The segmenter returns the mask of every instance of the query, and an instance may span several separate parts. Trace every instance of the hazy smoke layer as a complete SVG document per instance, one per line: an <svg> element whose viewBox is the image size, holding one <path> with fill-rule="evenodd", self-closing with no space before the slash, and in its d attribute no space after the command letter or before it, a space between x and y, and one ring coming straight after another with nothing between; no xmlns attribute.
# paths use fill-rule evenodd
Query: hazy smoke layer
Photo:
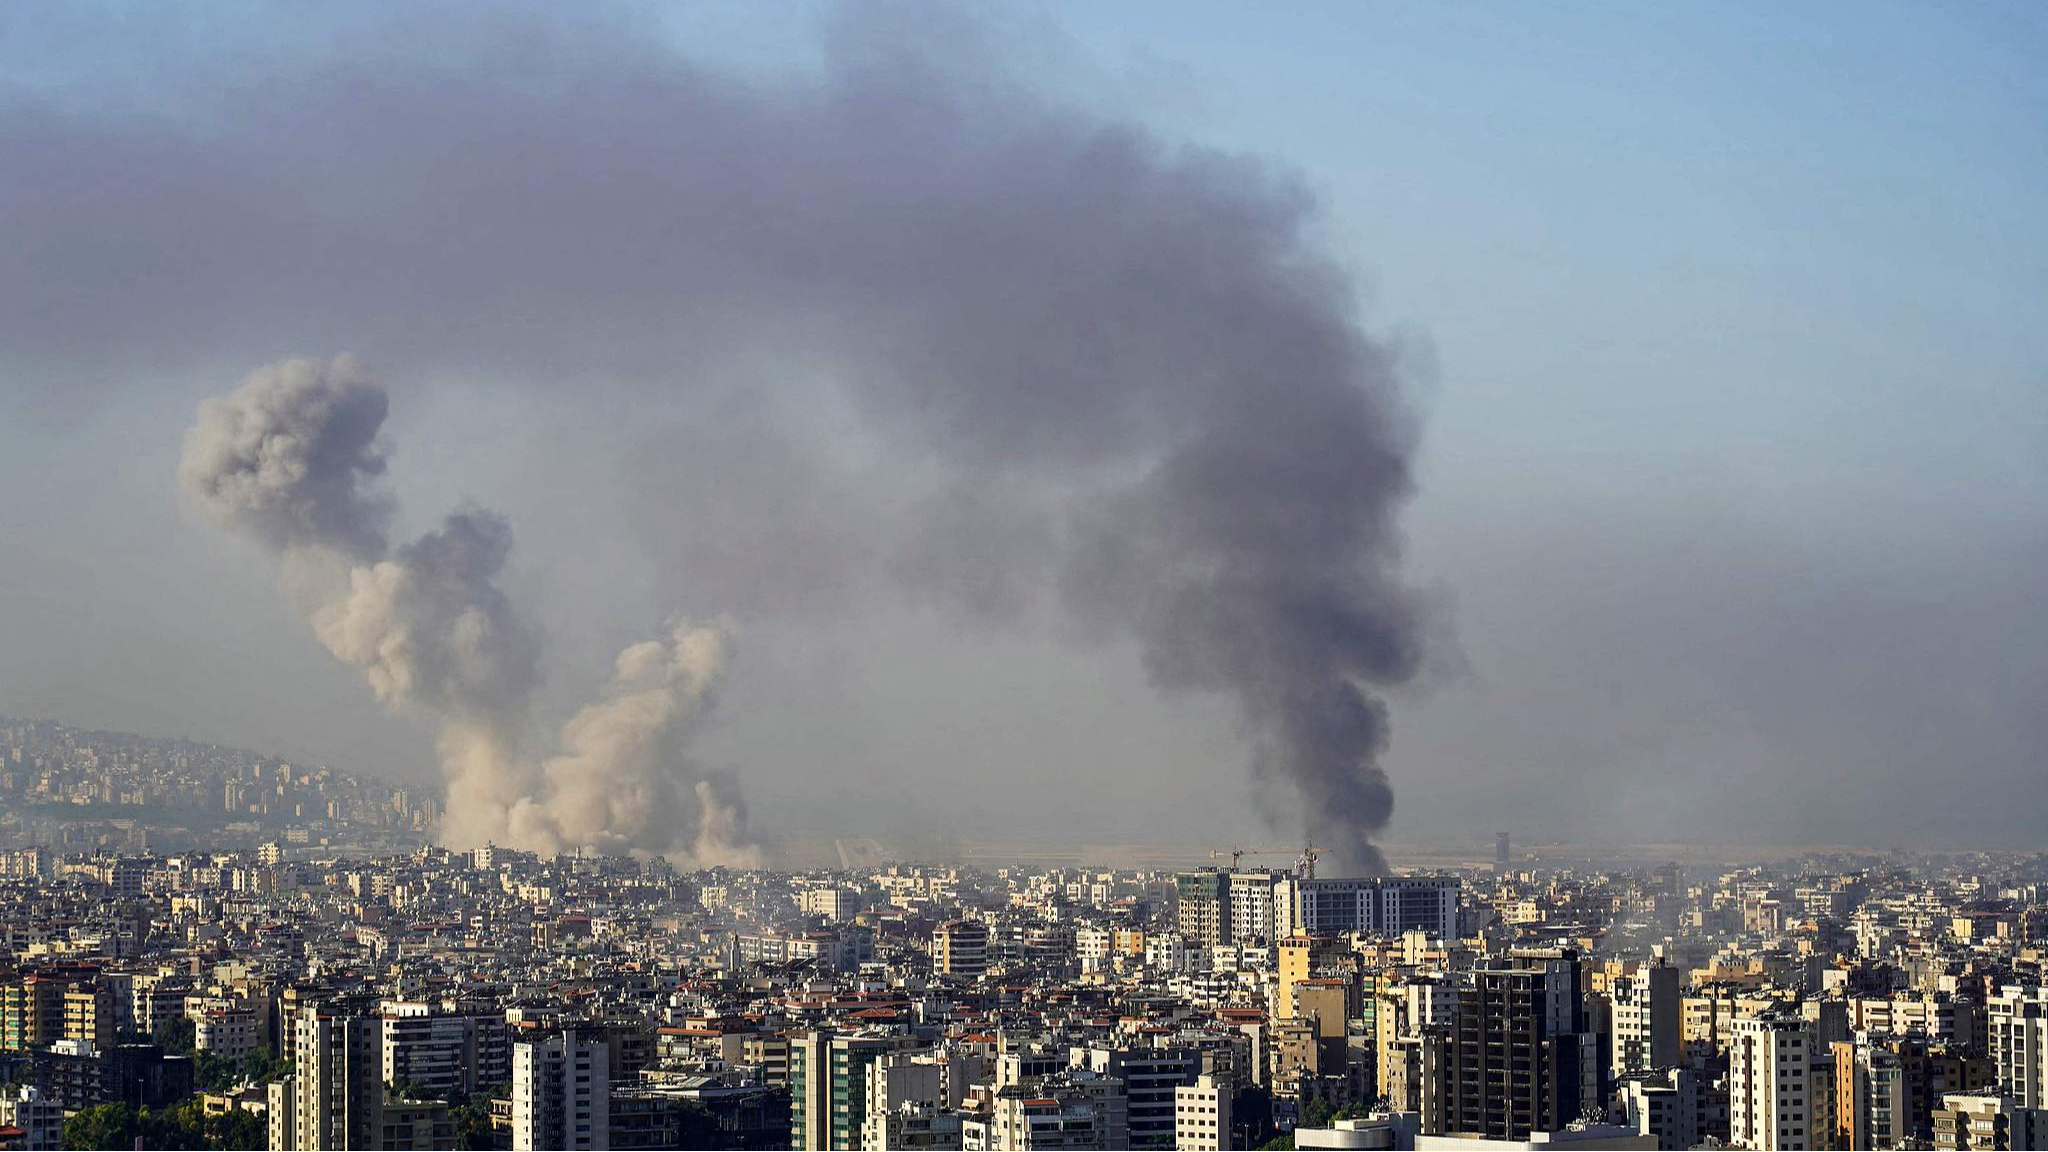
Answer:
<svg viewBox="0 0 2048 1152"><path fill-rule="evenodd" d="M728 781L694 772L683 744L729 660L730 640L725 629L678 624L669 636L625 649L603 700L580 711L562 730L561 754L538 766L520 750L537 678L539 643L496 583L514 543L508 523L488 510L461 510L418 539L387 553L381 529L387 507L360 487L384 468L377 437L387 406L384 390L346 356L328 365L297 359L261 369L229 396L206 401L186 439L180 480L216 523L259 540L277 552L318 636L336 657L361 671L380 702L433 716L449 791L443 840L460 847L489 841L546 852L584 847L661 852L695 864L758 864L742 805Z"/></svg>
<svg viewBox="0 0 2048 1152"><path fill-rule="evenodd" d="M1340 866L1379 867L1370 837L1389 819L1385 711L1372 690L1411 677L1420 657L1414 607L1398 576L1397 509L1409 494L1411 437L1393 360L1360 329L1351 279L1314 245L1312 198L1256 160L1164 144L1138 127L1045 100L952 8L849 7L828 34L822 71L784 82L710 74L663 47L668 33L628 15L581 19L407 6L403 31L337 36L343 59L305 62L220 100L198 79L177 94L203 129L115 117L92 126L92 173L63 163L78 127L31 103L9 110L22 168L49 174L0 204L24 235L65 232L66 197L89 196L112 229L90 259L113 264L167 247L142 221L176 220L173 250L201 252L163 293L160 270L29 259L45 297L92 285L91 306L58 310L69 324L118 323L160 345L220 340L256 325L274 342L367 348L383 360L527 384L561 403L563 378L597 390L577 426L609 431L639 467L626 489L634 540L661 567L665 594L695 613L805 617L888 596L980 619L1022 621L1055 602L1101 637L1135 637L1159 686L1219 693L1243 717L1263 801L1282 826L1321 841ZM372 569L321 630L345 657L382 670L378 600L400 603L418 658L454 680L400 687L424 707L445 689L466 726L471 675L512 691L520 663L473 667L471 656L518 639L465 582L490 556L381 555L358 488L382 463L365 437L382 401L341 386L338 369L307 412L256 405L195 468L228 476L202 493L273 543L305 532ZM0 337L32 353L78 346L94 333L12 323L0 308ZM317 418L320 440L272 442L263 422ZM128 212L109 170L153 173ZM275 460L276 476L217 465Z"/></svg>

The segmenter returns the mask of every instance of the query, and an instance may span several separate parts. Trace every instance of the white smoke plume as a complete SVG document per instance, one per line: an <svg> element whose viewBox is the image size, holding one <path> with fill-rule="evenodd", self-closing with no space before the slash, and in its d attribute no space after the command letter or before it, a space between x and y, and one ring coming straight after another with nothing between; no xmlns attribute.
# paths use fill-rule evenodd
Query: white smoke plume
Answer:
<svg viewBox="0 0 2048 1152"><path fill-rule="evenodd" d="M760 851L746 838L744 808L707 778L686 789L668 766L687 762L686 745L698 720L708 711L731 658L732 636L726 625L677 622L666 637L630 646L617 657L614 674L601 699L580 710L561 730L561 752L546 762L544 800L523 803L510 814L514 841L547 845L591 845L608 852L663 843L666 854L709 864L759 866Z"/></svg>
<svg viewBox="0 0 2048 1152"><path fill-rule="evenodd" d="M678 623L660 640L633 645L620 654L603 698L578 712L561 731L560 753L539 763L523 751L541 658L538 637L497 585L514 543L509 523L489 510L467 509L447 515L441 526L393 550L384 539L389 503L364 489L384 471L385 453L377 438L389 404L384 390L352 358L324 363L295 359L259 369L231 394L204 402L185 442L180 481L214 523L257 540L274 551L319 640L339 659L360 671L380 703L430 716L438 723L437 749L449 790L442 839L456 847L494 842L547 853L585 847L611 852L660 852L687 863L759 866L760 851L746 827L745 808L728 778L704 774L687 757L687 740L709 708L732 653L729 628Z"/></svg>
<svg viewBox="0 0 2048 1152"><path fill-rule="evenodd" d="M473 844L494 840L509 844L507 817L511 804L533 791L538 775L520 747L538 674L539 642L499 589L496 581L511 552L511 527L494 513L472 510L449 515L442 526L375 563L352 568L343 591L309 610L315 633L337 658L361 671L376 697L387 706L427 713L439 721L438 750L450 790L442 834L453 844Z"/></svg>

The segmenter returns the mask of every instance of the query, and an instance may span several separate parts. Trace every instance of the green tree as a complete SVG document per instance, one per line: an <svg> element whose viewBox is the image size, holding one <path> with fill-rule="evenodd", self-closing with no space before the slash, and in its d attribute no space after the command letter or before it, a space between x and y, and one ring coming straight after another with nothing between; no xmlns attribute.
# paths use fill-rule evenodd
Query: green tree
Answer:
<svg viewBox="0 0 2048 1152"><path fill-rule="evenodd" d="M505 1083L468 1095L465 1100L454 1102L452 1113L456 1126L457 1149L493 1149L495 1142L492 1121L492 1104L494 1099L505 1099L511 1097L511 1084Z"/></svg>
<svg viewBox="0 0 2048 1152"><path fill-rule="evenodd" d="M1287 1133L1275 1137L1259 1147L1263 1150L1283 1150L1283 1152L1290 1152L1296 1147L1293 1133Z"/></svg>
<svg viewBox="0 0 2048 1152"><path fill-rule="evenodd" d="M245 1054L240 1062L238 1071L241 1079L251 1083L262 1084L283 1078L293 1072L292 1060L258 1049Z"/></svg>
<svg viewBox="0 0 2048 1152"><path fill-rule="evenodd" d="M456 1148L464 1150L480 1150L493 1148L493 1140L489 1097L479 1094L466 1102L455 1106L451 1112L456 1128Z"/></svg>
<svg viewBox="0 0 2048 1152"><path fill-rule="evenodd" d="M139 1118L136 1112L124 1103L98 1105L83 1109L66 1120L62 1129L63 1148L86 1150L120 1149L133 1147L140 1128Z"/></svg>
<svg viewBox="0 0 2048 1152"><path fill-rule="evenodd" d="M195 1098L163 1110L143 1109L139 1114L142 1147L149 1149L202 1149L219 1147L206 1139L207 1118L200 1103Z"/></svg>
<svg viewBox="0 0 2048 1152"><path fill-rule="evenodd" d="M192 1055L196 1046L196 1026L192 1020L183 1016L171 1018L159 1024L152 1034L152 1041L164 1048L168 1055Z"/></svg>
<svg viewBox="0 0 2048 1152"><path fill-rule="evenodd" d="M233 1088L240 1080L240 1062L212 1051L196 1052L195 1081L202 1090L218 1092Z"/></svg>
<svg viewBox="0 0 2048 1152"><path fill-rule="evenodd" d="M108 1104L82 1110L65 1122L62 1138L66 1149L95 1150L141 1148L154 1150L187 1149L254 1152L267 1146L267 1134L264 1122L252 1113L236 1109L220 1115L207 1116L200 1101L195 1098L163 1110L135 1110L124 1104Z"/></svg>
<svg viewBox="0 0 2048 1152"><path fill-rule="evenodd" d="M238 1108L221 1115L208 1118L208 1142L210 1147L239 1152L254 1152L267 1148L268 1134L264 1121L252 1113Z"/></svg>

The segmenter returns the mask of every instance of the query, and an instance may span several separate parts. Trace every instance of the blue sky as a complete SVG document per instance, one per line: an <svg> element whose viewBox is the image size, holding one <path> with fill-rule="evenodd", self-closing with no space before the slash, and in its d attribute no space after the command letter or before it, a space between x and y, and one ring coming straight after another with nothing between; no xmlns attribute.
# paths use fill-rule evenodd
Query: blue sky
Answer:
<svg viewBox="0 0 2048 1152"><path fill-rule="evenodd" d="M1367 325L1404 350L1423 427L1418 494L1406 515L1412 573L1448 607L1449 631L1425 685L1395 697L1398 837L1520 821L1540 834L1598 834L1632 820L1649 836L2032 842L2048 787L2041 748L2048 654L2048 324L2048 13L2027 4L1074 4L993 7L983 34L1041 96L1197 145L1257 155L1296 175L1322 205L1316 235L1362 283ZM160 484L192 404L282 351L256 336L164 362L132 393L78 387L151 358L146 340L61 361L1 352L1 426L0 709L285 747L305 756L404 761L420 733L377 714L274 600L241 612L266 585L201 538ZM1164 782L1238 790L1236 756L1203 753L1229 726L1151 697L1131 666L1035 637L916 637L884 656L898 623L878 616L817 643L872 665L794 718L777 704L829 677L763 641L774 675L734 698L713 748L753 771L757 808L802 827L850 809L884 827L910 804L928 820L979 829L977 806L943 786L961 757L987 759L992 780L1028 778L1049 755L1083 765L1048 778L1077 786L1098 752L1135 765L1115 795L1136 804ZM13 7L0 16L0 92L98 117L109 107L202 116L181 100L232 93L242 70L274 78L380 27L386 12L206 6ZM596 548L595 529L549 504L551 486L502 452L540 416L514 405L461 421L476 375L441 370L394 419L408 443L441 445L397 481L410 499L489 493L521 522L530 581L561 634L626 627L586 604L606 578L548 560L550 543ZM817 67L826 5L702 4L653 9L683 56L769 84ZM820 805L802 767L825 749L857 749L836 800ZM161 612L161 586L132 575L139 541L186 610ZM1021 812L1053 818L1039 786L991 785ZM1209 819L1209 806L1174 804L1147 836ZM183 677L198 637L218 675ZM1988 816L1956 795L2014 800ZM36 286L13 284L0 300L34 301ZM250 660L290 674L237 677ZM891 721L927 707L935 727ZM1047 686L1086 675L1085 692Z"/></svg>

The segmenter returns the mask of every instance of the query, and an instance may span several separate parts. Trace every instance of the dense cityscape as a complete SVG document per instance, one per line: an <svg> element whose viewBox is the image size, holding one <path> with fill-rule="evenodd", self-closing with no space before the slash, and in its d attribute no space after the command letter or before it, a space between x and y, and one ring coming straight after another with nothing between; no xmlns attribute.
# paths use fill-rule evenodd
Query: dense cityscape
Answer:
<svg viewBox="0 0 2048 1152"><path fill-rule="evenodd" d="M1321 876L1314 847L1278 862L1225 848L1214 865L1170 870L997 868L905 861L851 869L678 871L662 859L390 845L390 837L431 831L432 802L373 782L230 750L13 720L5 724L0 909L7 966L0 995L0 1143L9 1148L1224 1148L2027 1148L2048 1137L2047 856L1830 854L1702 873L1671 864L1618 869L1518 855L1504 832L1492 865L1366 878ZM105 818L103 805L155 814Z"/></svg>
<svg viewBox="0 0 2048 1152"><path fill-rule="evenodd" d="M393 851L417 843L439 818L439 801L418 789L216 745L107 732L82 731L53 723L0 718L0 832L20 841L57 848L234 848L274 836L290 845L321 845L366 852Z"/></svg>

